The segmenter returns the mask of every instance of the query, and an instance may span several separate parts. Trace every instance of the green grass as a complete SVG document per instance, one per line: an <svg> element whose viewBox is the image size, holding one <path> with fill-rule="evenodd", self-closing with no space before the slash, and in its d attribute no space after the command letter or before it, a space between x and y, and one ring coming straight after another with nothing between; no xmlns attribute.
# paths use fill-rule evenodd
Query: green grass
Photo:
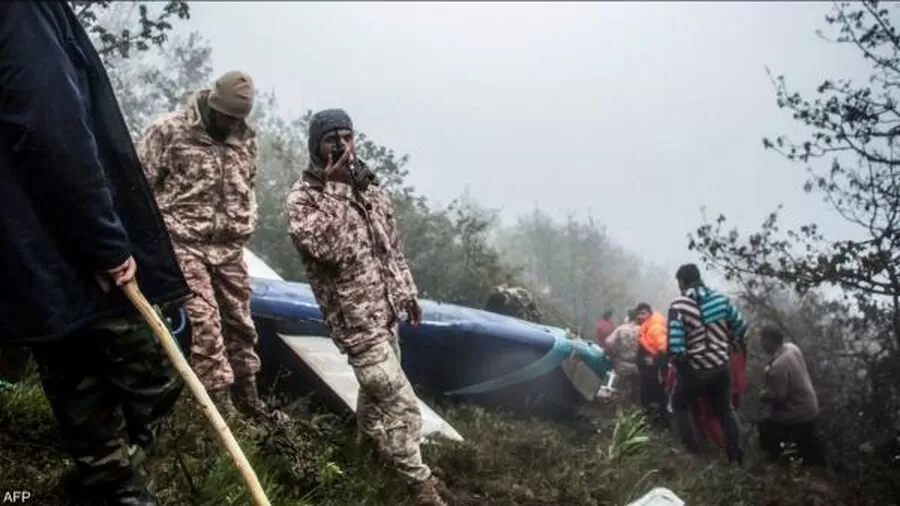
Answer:
<svg viewBox="0 0 900 506"><path fill-rule="evenodd" d="M452 505L623 505L656 486L668 486L691 506L748 505L868 504L843 498L800 470L763 468L760 472L752 451L745 469L728 468L720 451L706 457L688 456L667 433L654 432L637 412L606 407L587 408L577 419L565 424L536 420L523 420L478 407L434 405L436 409L468 439L461 443L443 442L425 447L425 457L452 492ZM358 440L352 418L299 409L293 423L282 429L257 427L241 422L231 425L274 505L407 505L406 489L378 459L367 442ZM146 465L161 504L251 505L238 472L187 392L164 428L157 450L147 458ZM12 389L0 390L0 492L25 489L34 494L31 503L49 506L68 504L61 482L71 463L60 448L51 412L38 383L27 379Z"/></svg>

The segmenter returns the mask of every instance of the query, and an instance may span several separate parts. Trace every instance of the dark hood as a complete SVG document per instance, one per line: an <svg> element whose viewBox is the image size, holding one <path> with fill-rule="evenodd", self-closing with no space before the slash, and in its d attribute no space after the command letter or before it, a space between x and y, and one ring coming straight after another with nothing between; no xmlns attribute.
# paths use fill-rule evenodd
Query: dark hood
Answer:
<svg viewBox="0 0 900 506"><path fill-rule="evenodd" d="M310 122L309 129L308 148L310 160L313 166L317 168L324 168L326 161L321 158L318 151L321 140L327 133L337 129L353 129L352 121L348 114L342 109L328 109L315 113Z"/></svg>

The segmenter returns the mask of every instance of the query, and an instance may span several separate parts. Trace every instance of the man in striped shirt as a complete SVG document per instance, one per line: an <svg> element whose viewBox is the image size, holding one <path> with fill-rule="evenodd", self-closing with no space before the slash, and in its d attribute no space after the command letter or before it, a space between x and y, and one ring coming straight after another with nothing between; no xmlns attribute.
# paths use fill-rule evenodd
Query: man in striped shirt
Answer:
<svg viewBox="0 0 900 506"><path fill-rule="evenodd" d="M693 264L685 264L678 269L676 276L682 295L670 304L668 316L668 355L673 358L679 376L672 397L672 406L679 433L688 450L693 453L699 453L699 448L691 419L691 408L700 397L707 397L724 430L728 461L741 463L742 455L738 423L731 402L731 373L729 365L731 350L736 347L743 348L743 340L747 326L741 313L727 297L704 286L698 267Z"/></svg>

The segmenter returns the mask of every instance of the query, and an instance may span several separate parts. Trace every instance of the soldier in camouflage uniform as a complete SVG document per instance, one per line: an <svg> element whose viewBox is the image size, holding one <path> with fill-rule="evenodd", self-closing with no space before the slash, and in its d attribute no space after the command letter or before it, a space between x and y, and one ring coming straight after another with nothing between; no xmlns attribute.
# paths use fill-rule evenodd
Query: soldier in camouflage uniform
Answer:
<svg viewBox="0 0 900 506"><path fill-rule="evenodd" d="M495 288L486 303L485 310L537 323L540 322L541 314L531 293L524 288L516 286L510 286L505 284Z"/></svg>
<svg viewBox="0 0 900 506"><path fill-rule="evenodd" d="M183 385L152 333L117 287L139 278L141 291L156 307L175 306L190 295L106 73L90 39L67 2L0 2L0 126L0 255L5 269L0 299L0 346L30 346L66 450L76 464L68 484L77 485L75 504L152 506L156 503L135 460L151 447L160 419L172 410ZM46 498L33 497L35 504L47 504Z"/></svg>
<svg viewBox="0 0 900 506"><path fill-rule="evenodd" d="M232 415L235 407L252 417L270 414L257 392L256 375L260 369L260 360L255 350L257 334L250 312L251 284L243 252L258 222L255 188L258 157L256 133L245 121L253 106L254 91L251 79L243 72L231 71L220 77L212 89L202 90L192 95L184 106L154 121L142 137L138 148L147 178L159 204L182 268L190 286L197 296L186 304L192 335L190 360L194 369L210 395L226 415Z"/></svg>
<svg viewBox="0 0 900 506"><path fill-rule="evenodd" d="M113 483L132 472L132 464L138 464L155 442L161 417L171 411L183 388L182 381L159 345L151 329L138 317L105 320L72 334L57 346L36 345L32 348L46 394L56 416L60 431L67 443L67 448L80 473L79 483L88 494L105 483ZM130 505L156 504L147 497L139 498L145 492L136 481L126 486L115 504ZM121 409L98 409L99 404L112 393L122 404Z"/></svg>
<svg viewBox="0 0 900 506"><path fill-rule="evenodd" d="M615 328L605 340L605 351L613 362L615 372L618 378L618 388L622 393L622 398L634 404L639 404L640 386L640 377L636 362L638 346L638 327L636 323L636 311L629 309L627 321Z"/></svg>
<svg viewBox="0 0 900 506"><path fill-rule="evenodd" d="M340 350L346 354L360 385L357 418L360 431L374 440L379 450L409 484L421 504L444 504L437 490L438 483L421 457L422 423L417 397L402 368L398 340L398 323L402 311L407 313L410 323L417 324L422 317L417 298L417 289L404 256L395 225L392 203L365 165L354 156L352 121L342 109L330 109L318 113L311 119L309 141L310 165L291 189L288 198L289 234L307 269L308 278L332 338ZM332 155L336 146L343 152L337 160Z"/></svg>

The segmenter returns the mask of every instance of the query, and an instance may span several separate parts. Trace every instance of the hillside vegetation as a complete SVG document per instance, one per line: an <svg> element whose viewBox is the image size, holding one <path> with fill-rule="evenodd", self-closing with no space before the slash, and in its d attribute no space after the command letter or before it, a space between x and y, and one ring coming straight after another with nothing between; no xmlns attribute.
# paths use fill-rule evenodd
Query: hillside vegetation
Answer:
<svg viewBox="0 0 900 506"><path fill-rule="evenodd" d="M638 413L606 407L587 408L577 420L563 424L538 420L519 419L478 407L437 404L435 409L466 437L465 443L442 442L426 446L425 457L447 484L454 505L623 505L656 486L669 486L691 505L779 505L834 504L835 491L798 469L784 471L728 468L720 455L698 458L686 455L668 435L651 431ZM286 427L261 427L238 422L232 426L274 505L406 505L405 489L365 443L357 440L353 417L341 417L302 403L289 409L294 420ZM240 476L191 397L185 394L164 431L156 452L144 462L161 504L250 505ZM61 449L49 406L31 375L15 388L0 393L0 490L29 490L35 505L69 506L65 479L70 463Z"/></svg>

